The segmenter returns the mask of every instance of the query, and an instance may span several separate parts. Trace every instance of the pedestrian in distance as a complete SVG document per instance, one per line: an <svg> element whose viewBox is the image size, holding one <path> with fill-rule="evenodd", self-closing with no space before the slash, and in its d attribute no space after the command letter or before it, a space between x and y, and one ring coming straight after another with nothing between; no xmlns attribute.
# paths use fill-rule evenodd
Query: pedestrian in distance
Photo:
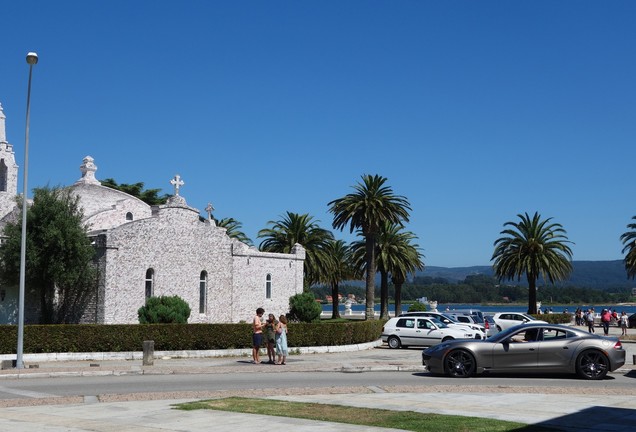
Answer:
<svg viewBox="0 0 636 432"><path fill-rule="evenodd" d="M253 360L251 361L255 364L260 364L260 348L262 344L263 330L263 325L261 319L264 313L264 309L259 307L256 311L256 315L254 317L252 322L253 328L253 345L252 354Z"/></svg>
<svg viewBox="0 0 636 432"><path fill-rule="evenodd" d="M607 336L609 335L609 327L612 316L610 311L606 309L603 309L601 313L601 323L603 327L604 335Z"/></svg>
<svg viewBox="0 0 636 432"><path fill-rule="evenodd" d="M622 336L627 336L628 321L628 317L625 311L622 311L620 318L620 325L622 332Z"/></svg>
<svg viewBox="0 0 636 432"><path fill-rule="evenodd" d="M288 331L287 326L287 320L285 315L280 315L278 324L276 330L276 353L278 357L278 360L276 364L285 365L285 361L288 354L287 335Z"/></svg>
<svg viewBox="0 0 636 432"><path fill-rule="evenodd" d="M268 360L269 364L276 364L275 337L276 331L278 324L274 314L270 313L266 322L265 327L265 332L267 348Z"/></svg>
<svg viewBox="0 0 636 432"><path fill-rule="evenodd" d="M589 309L585 317L586 322L588 327L588 332L591 333L595 333L594 326L594 313L593 309Z"/></svg>

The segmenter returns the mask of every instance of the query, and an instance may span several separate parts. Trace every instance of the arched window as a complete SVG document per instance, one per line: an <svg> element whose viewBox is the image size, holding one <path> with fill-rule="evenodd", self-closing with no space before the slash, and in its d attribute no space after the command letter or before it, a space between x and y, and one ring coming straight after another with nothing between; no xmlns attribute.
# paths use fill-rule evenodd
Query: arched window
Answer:
<svg viewBox="0 0 636 432"><path fill-rule="evenodd" d="M271 299L272 295L272 278L271 274L267 274L266 279L266 297L267 299Z"/></svg>
<svg viewBox="0 0 636 432"><path fill-rule="evenodd" d="M0 159L0 191L5 192L7 191L8 171L8 169L4 159Z"/></svg>
<svg viewBox="0 0 636 432"><path fill-rule="evenodd" d="M200 275L199 292L199 314L206 314L207 292L207 271L202 271Z"/></svg>
<svg viewBox="0 0 636 432"><path fill-rule="evenodd" d="M145 284L145 298L147 299L153 296L154 294L154 271L151 267L146 271Z"/></svg>
<svg viewBox="0 0 636 432"><path fill-rule="evenodd" d="M133 214L131 212L127 212L126 215L126 221L132 221L133 219Z"/></svg>

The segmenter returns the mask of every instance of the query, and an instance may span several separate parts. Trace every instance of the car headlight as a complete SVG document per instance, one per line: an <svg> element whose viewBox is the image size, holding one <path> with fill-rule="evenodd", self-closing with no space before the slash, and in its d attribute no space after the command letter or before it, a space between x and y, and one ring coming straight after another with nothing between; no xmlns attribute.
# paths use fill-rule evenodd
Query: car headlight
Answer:
<svg viewBox="0 0 636 432"><path fill-rule="evenodd" d="M446 350L449 346L450 345L446 343L442 343L437 345L436 345L427 349L426 352L429 353Z"/></svg>

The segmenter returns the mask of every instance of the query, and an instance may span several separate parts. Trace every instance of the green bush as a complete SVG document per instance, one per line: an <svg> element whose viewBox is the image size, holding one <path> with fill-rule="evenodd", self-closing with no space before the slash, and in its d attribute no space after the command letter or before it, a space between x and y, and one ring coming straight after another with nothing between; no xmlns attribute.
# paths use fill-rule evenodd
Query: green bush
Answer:
<svg viewBox="0 0 636 432"><path fill-rule="evenodd" d="M143 341L150 340L155 341L155 351L175 351L237 349L252 348L252 328L250 324L241 324L128 324L106 325L91 324L47 325L25 325L23 353L66 353L89 352L126 352L143 351ZM350 345L375 341L380 337L384 320L359 321L351 320L341 322L289 323L288 344L290 348L313 346L327 346ZM17 325L0 325L0 354L16 354Z"/></svg>
<svg viewBox="0 0 636 432"><path fill-rule="evenodd" d="M154 324L187 323L191 310L187 302L176 295L172 297L168 296L152 297L148 298L145 305L138 310L138 315L140 324Z"/></svg>
<svg viewBox="0 0 636 432"><path fill-rule="evenodd" d="M550 314L537 314L531 315L537 319L545 321L551 324L566 324L570 323L573 319L572 315L568 314L560 313L554 313Z"/></svg>
<svg viewBox="0 0 636 432"><path fill-rule="evenodd" d="M422 312L427 311L427 307L425 304L418 301L417 301L409 305L408 313L409 312Z"/></svg>
<svg viewBox="0 0 636 432"><path fill-rule="evenodd" d="M312 292L303 292L303 293L292 296L289 300L290 311L288 315L290 320L300 322L314 322L319 320L322 312L322 307L316 300Z"/></svg>

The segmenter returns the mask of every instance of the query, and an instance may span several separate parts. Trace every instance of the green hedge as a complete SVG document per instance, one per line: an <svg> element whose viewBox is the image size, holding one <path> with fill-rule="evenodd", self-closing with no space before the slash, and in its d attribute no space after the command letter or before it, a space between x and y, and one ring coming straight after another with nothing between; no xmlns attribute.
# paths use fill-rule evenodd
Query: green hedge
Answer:
<svg viewBox="0 0 636 432"><path fill-rule="evenodd" d="M550 314L537 314L531 315L539 320L545 321L552 324L567 324L571 322L573 318L571 314L557 313Z"/></svg>
<svg viewBox="0 0 636 432"><path fill-rule="evenodd" d="M252 333L250 324L153 324L142 325L28 325L24 327L23 353L108 352L142 351L143 340L153 340L155 350L162 351L232 349L233 348L251 348ZM380 336L384 321L365 321L310 323L289 323L288 344L290 348L306 346L331 346L363 343L377 340ZM17 326L0 325L0 354L16 354L17 344Z"/></svg>

